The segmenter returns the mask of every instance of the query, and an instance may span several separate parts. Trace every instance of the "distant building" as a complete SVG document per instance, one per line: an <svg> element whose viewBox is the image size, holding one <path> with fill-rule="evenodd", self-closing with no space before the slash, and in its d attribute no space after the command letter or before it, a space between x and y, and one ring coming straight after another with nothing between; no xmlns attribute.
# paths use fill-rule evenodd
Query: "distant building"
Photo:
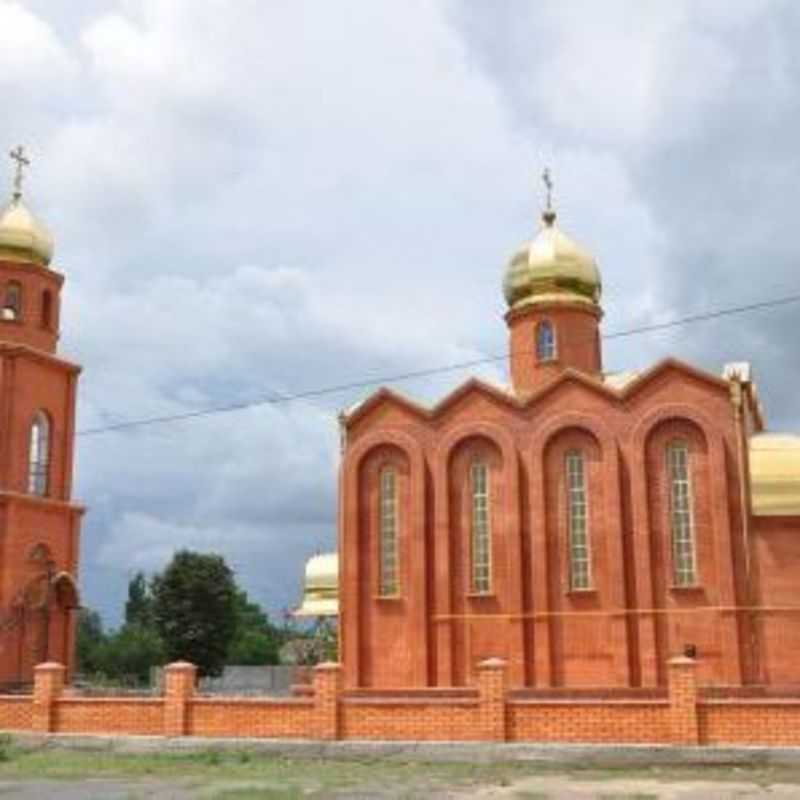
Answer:
<svg viewBox="0 0 800 800"><path fill-rule="evenodd" d="M722 684L799 683L800 623L800 437L768 435L749 365L730 365L720 377L670 358L641 373L606 374L602 369L601 277L594 259L561 231L549 203L540 232L510 258L504 282L510 343L510 387L471 379L431 408L384 388L341 416L344 438L340 519L340 630L346 687L462 686L475 683L475 664L489 657L506 658L513 687L657 686L665 683L667 659L688 649L698 654L700 680Z"/></svg>
<svg viewBox="0 0 800 800"><path fill-rule="evenodd" d="M22 171L27 162L20 147L11 154L18 164L12 199L0 212L0 677L0 683L31 681L34 664L49 660L60 661L72 669L78 602L76 581L82 508L71 501L77 382L80 368L56 355L59 334L60 300L63 276L50 268L53 246L49 233L27 208L22 197Z"/></svg>

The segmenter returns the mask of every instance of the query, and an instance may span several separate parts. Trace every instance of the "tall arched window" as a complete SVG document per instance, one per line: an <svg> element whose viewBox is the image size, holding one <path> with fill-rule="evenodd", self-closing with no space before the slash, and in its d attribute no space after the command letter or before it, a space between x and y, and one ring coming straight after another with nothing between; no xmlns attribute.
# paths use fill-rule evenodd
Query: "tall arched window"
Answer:
<svg viewBox="0 0 800 800"><path fill-rule="evenodd" d="M566 455L567 507L568 518L569 580L571 590L581 590L590 589L592 584L587 492L586 470L584 453L578 450L571 450Z"/></svg>
<svg viewBox="0 0 800 800"><path fill-rule="evenodd" d="M473 593L484 594L491 592L491 549L489 472L487 464L481 460L472 463L470 473L472 506L471 512L471 588Z"/></svg>
<svg viewBox="0 0 800 800"><path fill-rule="evenodd" d="M396 595L399 591L398 568L398 521L397 478L395 470L391 468L385 468L380 472L379 501L380 522L379 545L380 554L379 575L379 595L384 596Z"/></svg>
<svg viewBox="0 0 800 800"><path fill-rule="evenodd" d="M52 294L50 290L43 290L42 295L41 318L41 323L44 328L51 328L52 324Z"/></svg>
<svg viewBox="0 0 800 800"><path fill-rule="evenodd" d="M29 493L41 496L48 494L49 482L50 448L50 424L48 416L42 411L38 411L35 416L31 426L30 434L29 457L28 488Z"/></svg>
<svg viewBox="0 0 800 800"><path fill-rule="evenodd" d="M538 361L549 361L555 359L556 355L556 349L555 332L551 321L541 321L536 328L536 355Z"/></svg>
<svg viewBox="0 0 800 800"><path fill-rule="evenodd" d="M17 281L9 281L6 286L2 314L4 319L9 319L14 320L20 318L22 313L22 285Z"/></svg>
<svg viewBox="0 0 800 800"><path fill-rule="evenodd" d="M681 440L676 440L668 444L666 453L667 471L669 483L669 506L672 546L673 568L673 581L675 586L694 586L697 582L694 525L692 506L692 493L688 442Z"/></svg>

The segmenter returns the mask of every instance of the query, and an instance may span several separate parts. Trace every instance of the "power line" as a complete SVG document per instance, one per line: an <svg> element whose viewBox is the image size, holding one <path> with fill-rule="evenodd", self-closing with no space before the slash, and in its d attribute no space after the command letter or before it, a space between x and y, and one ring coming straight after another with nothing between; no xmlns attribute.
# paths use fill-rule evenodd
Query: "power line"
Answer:
<svg viewBox="0 0 800 800"><path fill-rule="evenodd" d="M499 355L491 355L467 361L432 368L361 380L289 394L280 394L273 392L268 396L252 400L178 413L137 419L78 431L76 436L89 436L151 425L164 424L238 411L261 406L308 399L377 385L394 383L456 371L490 363L506 360L511 356L509 352ZM604 340L618 339L680 327L687 325L753 311L768 309L800 302L800 293L779 298L691 315L670 321L641 326L611 333L603 336Z"/></svg>

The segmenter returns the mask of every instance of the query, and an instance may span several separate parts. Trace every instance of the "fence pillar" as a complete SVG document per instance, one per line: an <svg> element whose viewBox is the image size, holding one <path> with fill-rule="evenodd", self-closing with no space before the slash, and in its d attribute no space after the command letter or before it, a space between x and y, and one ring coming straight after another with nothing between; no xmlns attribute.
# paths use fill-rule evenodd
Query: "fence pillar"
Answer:
<svg viewBox="0 0 800 800"><path fill-rule="evenodd" d="M699 735L697 705L697 680L696 673L697 661L682 655L668 661L671 743L681 745L699 745Z"/></svg>
<svg viewBox="0 0 800 800"><path fill-rule="evenodd" d="M315 667L313 676L314 696L314 737L319 739L336 740L339 736L339 700L341 677L341 667L338 663L324 662Z"/></svg>
<svg viewBox="0 0 800 800"><path fill-rule="evenodd" d="M506 718L507 661L497 658L492 658L477 664L478 676L479 710L481 738L488 741L505 741L507 737Z"/></svg>
<svg viewBox="0 0 800 800"><path fill-rule="evenodd" d="M178 661L164 666L164 735L171 737L187 735L188 711L188 705L194 693L197 673L197 668L193 664L183 661Z"/></svg>
<svg viewBox="0 0 800 800"><path fill-rule="evenodd" d="M34 732L47 733L54 731L55 716L54 712L55 704L62 693L65 680L65 666L56 662L45 662L34 667L33 715L32 726Z"/></svg>

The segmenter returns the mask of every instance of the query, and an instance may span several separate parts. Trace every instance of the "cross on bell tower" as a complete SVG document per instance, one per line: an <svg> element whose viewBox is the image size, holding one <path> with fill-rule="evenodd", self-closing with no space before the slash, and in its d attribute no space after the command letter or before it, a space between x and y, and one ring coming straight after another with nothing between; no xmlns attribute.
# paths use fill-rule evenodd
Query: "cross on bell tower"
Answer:
<svg viewBox="0 0 800 800"><path fill-rule="evenodd" d="M25 154L24 147L18 144L17 148L11 150L9 154L10 158L16 162L16 167L13 185L14 189L13 194L13 200L16 201L20 200L22 196L22 187L24 176L24 169L30 165L30 160Z"/></svg>

